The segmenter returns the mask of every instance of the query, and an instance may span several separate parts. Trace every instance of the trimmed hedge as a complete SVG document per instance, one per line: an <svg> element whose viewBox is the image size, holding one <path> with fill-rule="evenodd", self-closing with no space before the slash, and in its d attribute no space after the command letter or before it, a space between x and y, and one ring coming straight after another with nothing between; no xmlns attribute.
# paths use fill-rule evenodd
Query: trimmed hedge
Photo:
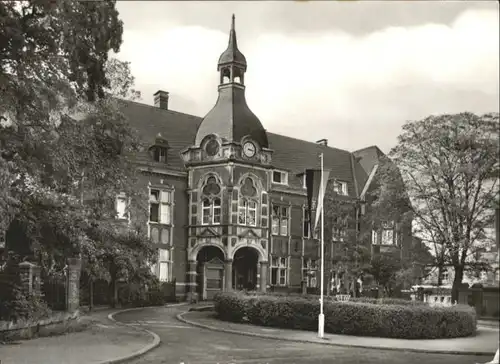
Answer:
<svg viewBox="0 0 500 364"><path fill-rule="evenodd" d="M329 301L324 303L325 325L325 332L337 334L410 339L429 339L463 337L473 335L476 331L477 320L474 308L468 306L438 307L431 307L427 305L404 305L398 299L398 304L359 302L343 302ZM308 297L294 296L250 294L231 292L217 294L214 298L214 305L217 316L221 319L234 322L249 322L256 325L313 331L317 330L320 305L318 300Z"/></svg>
<svg viewBox="0 0 500 364"><path fill-rule="evenodd" d="M355 302L377 304L399 305L422 306L428 306L425 302L416 300L416 301L407 300L398 298L383 298L361 297L352 298L352 296L348 302ZM319 301L320 295L309 295L311 294L304 295L297 293L275 292L270 293L253 291L247 292L243 291L239 293L250 296L264 296L287 297L299 297L307 299ZM332 301L336 301L335 297L324 296L325 302Z"/></svg>

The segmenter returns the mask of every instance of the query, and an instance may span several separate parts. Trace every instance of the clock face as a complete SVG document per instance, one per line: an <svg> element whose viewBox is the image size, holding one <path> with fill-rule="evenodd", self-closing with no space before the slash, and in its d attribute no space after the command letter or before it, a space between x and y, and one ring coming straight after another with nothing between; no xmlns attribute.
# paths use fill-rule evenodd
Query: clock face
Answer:
<svg viewBox="0 0 500 364"><path fill-rule="evenodd" d="M243 147L243 151L246 157L252 157L254 156L256 152L256 148L254 144L251 142L246 142Z"/></svg>
<svg viewBox="0 0 500 364"><path fill-rule="evenodd" d="M206 152L209 156L213 156L217 154L219 150L219 144L216 140L212 139L207 144L205 148Z"/></svg>

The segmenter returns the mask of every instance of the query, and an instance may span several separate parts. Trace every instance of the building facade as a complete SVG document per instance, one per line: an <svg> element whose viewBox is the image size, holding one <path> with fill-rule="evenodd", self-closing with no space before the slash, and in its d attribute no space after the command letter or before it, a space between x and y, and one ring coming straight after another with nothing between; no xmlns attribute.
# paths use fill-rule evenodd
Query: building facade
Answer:
<svg viewBox="0 0 500 364"><path fill-rule="evenodd" d="M168 92L159 91L154 95L155 107L135 102L124 101L122 110L147 147L145 152L135 157L150 198L149 235L158 248L158 263L153 269L161 281L175 281L177 295L180 299L194 297L209 299L218 291L235 289L280 290L300 290L302 282L313 288L319 285L318 267L320 254L318 240L312 238L308 228L307 203L304 173L307 168L319 167L319 154L323 152L325 168L331 169L329 183L333 183L337 194L346 200L358 201L366 194L375 173L381 152L377 147L370 147L354 153L330 147L325 139L315 143L267 132L258 117L252 112L245 99L245 81L248 61L238 47L233 16L227 49L220 56L217 67L219 73L218 98L216 104L203 118L173 111L168 106ZM390 233L375 231L369 244L400 249L408 239L390 227ZM330 282L334 269L331 259L338 234L325 235L325 279ZM118 215L123 214L127 197L119 196L117 200ZM371 226L358 227L371 230Z"/></svg>

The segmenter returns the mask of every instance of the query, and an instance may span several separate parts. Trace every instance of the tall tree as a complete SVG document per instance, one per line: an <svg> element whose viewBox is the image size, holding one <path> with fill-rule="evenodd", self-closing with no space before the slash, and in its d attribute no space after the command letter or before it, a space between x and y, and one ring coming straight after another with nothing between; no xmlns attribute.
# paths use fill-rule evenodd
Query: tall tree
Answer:
<svg viewBox="0 0 500 364"><path fill-rule="evenodd" d="M468 257L476 244L485 238L485 229L492 227L494 215L493 202L498 198L499 154L499 113L477 115L467 112L458 114L430 116L420 121L407 122L404 126L397 145L389 155L401 173L405 187L405 192L411 200L411 209L417 226L445 247L447 256L455 271L452 293L452 300L456 303L458 296L458 288L463 279ZM381 176L385 181L385 185L392 186L389 194L402 193L392 184L391 175L386 173Z"/></svg>
<svg viewBox="0 0 500 364"><path fill-rule="evenodd" d="M118 52L122 39L123 26L113 1L92 2L34 0L25 2L9 1L0 2L0 113L2 120L0 127L0 185L1 189L0 216L0 229L7 229L13 240L27 242L29 252L23 251L24 255L32 255L39 259L48 271L60 270L64 265L64 258L78 253L88 262L94 276L105 277L112 270L115 276L125 276L147 262L153 255L142 224L147 214L145 191L137 188L137 170L127 157L141 149L141 145L120 109L120 101L116 98L133 98L139 96L133 88L134 81L127 63L107 58L110 51ZM114 205L117 193L125 193L129 201L129 207L136 215L130 232L125 233L119 225L109 224L109 220L116 217ZM10 244L9 249L20 248Z"/></svg>

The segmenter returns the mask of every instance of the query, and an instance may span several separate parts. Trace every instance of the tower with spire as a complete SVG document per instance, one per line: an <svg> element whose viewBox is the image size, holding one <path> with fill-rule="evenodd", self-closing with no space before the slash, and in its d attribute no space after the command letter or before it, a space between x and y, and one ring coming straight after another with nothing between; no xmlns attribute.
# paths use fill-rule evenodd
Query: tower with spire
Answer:
<svg viewBox="0 0 500 364"><path fill-rule="evenodd" d="M224 282L224 290L241 289L249 285L257 289L265 290L267 286L267 277L269 245L269 211L268 188L271 171L271 158L272 152L269 148L268 136L258 117L250 110L245 97L245 74L247 70L247 60L238 47L235 26L235 18L233 14L227 47L220 56L217 65L219 74L218 97L216 103L200 123L191 146L180 152L189 175L187 189L189 198L188 259L190 272L202 269L197 262L198 251L211 252L216 246L224 256L207 256L205 260L215 267L223 260ZM189 296L195 296L195 282L191 282Z"/></svg>
<svg viewBox="0 0 500 364"><path fill-rule="evenodd" d="M245 57L238 47L235 26L235 17L233 13L232 18L228 44L226 50L220 55L217 66L219 74L218 98L214 106L203 119L197 130L193 146L184 151L182 155L186 164L193 165L210 161L235 160L248 163L269 165L271 161L271 153L266 132L260 121L247 105L245 94L245 74L247 70L247 62Z"/></svg>

